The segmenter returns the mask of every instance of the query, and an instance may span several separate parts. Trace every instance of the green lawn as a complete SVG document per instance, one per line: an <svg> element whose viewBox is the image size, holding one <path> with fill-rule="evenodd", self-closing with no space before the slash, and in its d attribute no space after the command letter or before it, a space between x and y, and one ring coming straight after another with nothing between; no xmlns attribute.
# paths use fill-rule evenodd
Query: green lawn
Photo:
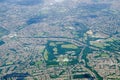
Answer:
<svg viewBox="0 0 120 80"><path fill-rule="evenodd" d="M41 65L42 63L42 61L39 61L35 62L35 65Z"/></svg>
<svg viewBox="0 0 120 80"><path fill-rule="evenodd" d="M101 53L100 56L103 57L108 57L110 56L106 53Z"/></svg>
<svg viewBox="0 0 120 80"><path fill-rule="evenodd" d="M62 47L60 48L66 48L71 49L75 49L79 48L75 45L71 44L64 44L60 46Z"/></svg>
<svg viewBox="0 0 120 80"><path fill-rule="evenodd" d="M44 56L45 60L48 60L48 51L46 49L44 52Z"/></svg>

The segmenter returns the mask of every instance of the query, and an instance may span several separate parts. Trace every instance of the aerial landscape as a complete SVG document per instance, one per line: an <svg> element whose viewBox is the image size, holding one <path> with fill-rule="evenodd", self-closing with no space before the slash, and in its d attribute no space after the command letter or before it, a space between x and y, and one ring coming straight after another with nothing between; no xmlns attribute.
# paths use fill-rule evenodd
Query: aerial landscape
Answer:
<svg viewBox="0 0 120 80"><path fill-rule="evenodd" d="M0 80L120 80L120 0L0 0Z"/></svg>

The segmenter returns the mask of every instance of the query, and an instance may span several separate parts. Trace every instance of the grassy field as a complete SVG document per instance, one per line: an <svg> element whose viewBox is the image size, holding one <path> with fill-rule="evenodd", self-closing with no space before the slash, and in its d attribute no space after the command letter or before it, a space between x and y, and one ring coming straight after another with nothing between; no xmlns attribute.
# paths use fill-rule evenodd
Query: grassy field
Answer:
<svg viewBox="0 0 120 80"><path fill-rule="evenodd" d="M70 44L65 44L61 45L61 48L73 49L77 49L78 47L76 45Z"/></svg>
<svg viewBox="0 0 120 80"><path fill-rule="evenodd" d="M102 48L103 48L107 46L109 46L109 44L103 42L91 41L90 40L90 44L97 47Z"/></svg>
<svg viewBox="0 0 120 80"><path fill-rule="evenodd" d="M42 61L39 61L35 62L35 65L41 65L42 63Z"/></svg>
<svg viewBox="0 0 120 80"><path fill-rule="evenodd" d="M44 52L44 56L45 60L48 60L48 51L46 49Z"/></svg>
<svg viewBox="0 0 120 80"><path fill-rule="evenodd" d="M103 57L108 57L110 56L106 53L101 53L100 56Z"/></svg>
<svg viewBox="0 0 120 80"><path fill-rule="evenodd" d="M57 45L53 42L50 42L49 46L55 46Z"/></svg>

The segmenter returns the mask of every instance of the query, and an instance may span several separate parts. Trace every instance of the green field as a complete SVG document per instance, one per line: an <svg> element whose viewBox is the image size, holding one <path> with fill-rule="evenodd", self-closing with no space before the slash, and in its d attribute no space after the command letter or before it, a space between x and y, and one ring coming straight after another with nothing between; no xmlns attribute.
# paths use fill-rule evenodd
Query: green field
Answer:
<svg viewBox="0 0 120 80"><path fill-rule="evenodd" d="M51 65L53 66L62 65L66 66L64 65L73 65L79 62L77 61L79 60L73 58L76 57L77 57L80 52L82 48L80 48L77 46L71 43L67 42L52 41L48 41L48 43L46 45L45 49L43 53L44 58L48 66L52 66ZM73 53L74 55L75 56L72 55Z"/></svg>
<svg viewBox="0 0 120 80"><path fill-rule="evenodd" d="M39 61L35 62L36 67L37 65L41 65L42 63L42 61Z"/></svg>
<svg viewBox="0 0 120 80"><path fill-rule="evenodd" d="M45 60L48 60L48 51L46 49L44 52L44 56Z"/></svg>
<svg viewBox="0 0 120 80"><path fill-rule="evenodd" d="M64 44L60 46L63 48L74 49L75 49L79 48L75 45L73 44Z"/></svg>
<svg viewBox="0 0 120 80"><path fill-rule="evenodd" d="M101 53L100 55L101 57L105 57L108 58L110 56L106 53Z"/></svg>

